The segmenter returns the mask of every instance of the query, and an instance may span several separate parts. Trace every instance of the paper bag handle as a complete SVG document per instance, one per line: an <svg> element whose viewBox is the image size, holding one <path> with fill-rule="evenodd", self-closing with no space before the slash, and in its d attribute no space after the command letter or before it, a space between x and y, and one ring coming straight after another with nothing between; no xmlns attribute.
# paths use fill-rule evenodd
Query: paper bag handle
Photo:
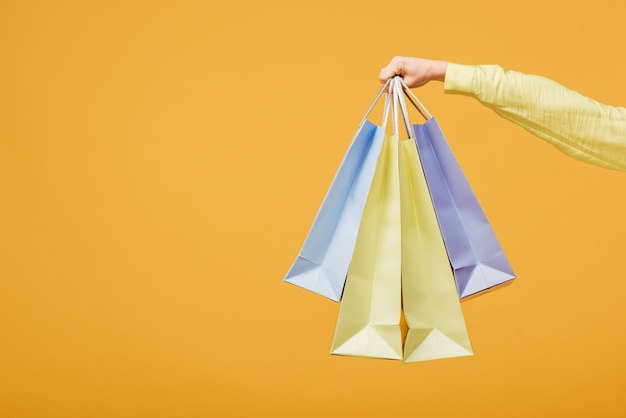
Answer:
<svg viewBox="0 0 626 418"><path fill-rule="evenodd" d="M362 126L366 121L373 109L376 104L382 95L383 93L391 83L391 79L389 79L382 87L369 107L366 112L365 115L362 120L360 125Z"/></svg>
<svg viewBox="0 0 626 418"><path fill-rule="evenodd" d="M433 117L423 104L411 90L400 76L395 76L388 79L379 91L367 110L360 124L362 126L365 122L378 102L383 93L388 90L384 105L382 126L386 127L390 109L392 114L393 133L398 135L398 107L400 108L404 121L405 127L410 138L414 137L409 120L405 101L401 92L404 92L404 95L418 111L425 121Z"/></svg>
<svg viewBox="0 0 626 418"><path fill-rule="evenodd" d="M389 90L386 96L384 105L383 114L382 127L385 128L387 127L387 123L389 116L391 101L391 95Z"/></svg>
<svg viewBox="0 0 626 418"><path fill-rule="evenodd" d="M404 98L405 95L426 121L427 120L433 117L432 116L421 102L412 92L400 76L394 76L390 89L393 89L396 99L399 104L402 114L405 127L409 138L414 138L414 132L411 124L409 120L408 112ZM403 97L402 91L404 95Z"/></svg>
<svg viewBox="0 0 626 418"><path fill-rule="evenodd" d="M403 88L404 93L409 100L422 116L426 120L427 120L433 117L423 104L406 84L402 78L398 77Z"/></svg>
<svg viewBox="0 0 626 418"><path fill-rule="evenodd" d="M389 114L391 113L393 132L396 136L398 133L398 100L394 92L397 88L394 82L390 78L381 89L367 112L362 123L367 119L373 108L380 98L380 97L387 87L387 93L384 104L382 124L380 125L386 129L389 118Z"/></svg>
<svg viewBox="0 0 626 418"><path fill-rule="evenodd" d="M386 129L389 118L389 113L391 113L392 127L394 135L398 135L398 108L399 104L398 98L396 93L397 87L396 83L393 80L389 82L385 104L383 112L383 116L382 127Z"/></svg>

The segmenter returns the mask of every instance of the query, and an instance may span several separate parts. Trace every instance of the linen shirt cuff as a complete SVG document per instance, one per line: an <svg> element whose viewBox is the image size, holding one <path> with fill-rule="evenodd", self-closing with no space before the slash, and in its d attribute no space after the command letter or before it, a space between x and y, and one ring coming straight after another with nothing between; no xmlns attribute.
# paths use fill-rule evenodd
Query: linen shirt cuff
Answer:
<svg viewBox="0 0 626 418"><path fill-rule="evenodd" d="M476 71L477 68L474 66L457 64L448 62L447 67L444 85L444 92L447 93L456 94L473 95Z"/></svg>

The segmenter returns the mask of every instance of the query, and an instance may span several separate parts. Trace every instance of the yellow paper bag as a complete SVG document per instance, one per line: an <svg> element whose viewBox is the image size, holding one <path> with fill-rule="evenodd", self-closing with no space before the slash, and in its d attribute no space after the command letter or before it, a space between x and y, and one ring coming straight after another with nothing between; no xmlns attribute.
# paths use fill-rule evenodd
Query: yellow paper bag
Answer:
<svg viewBox="0 0 626 418"><path fill-rule="evenodd" d="M409 330L404 345L404 362L412 362L442 358L473 355L452 271L445 247L414 140L407 140L399 143L399 159L401 206L402 276L402 296L404 313Z"/></svg>
<svg viewBox="0 0 626 418"><path fill-rule="evenodd" d="M400 207L398 161L398 136L385 137L361 221L356 243L346 282L331 350L331 354L393 359L402 359L402 334L400 325L401 309L401 276Z"/></svg>

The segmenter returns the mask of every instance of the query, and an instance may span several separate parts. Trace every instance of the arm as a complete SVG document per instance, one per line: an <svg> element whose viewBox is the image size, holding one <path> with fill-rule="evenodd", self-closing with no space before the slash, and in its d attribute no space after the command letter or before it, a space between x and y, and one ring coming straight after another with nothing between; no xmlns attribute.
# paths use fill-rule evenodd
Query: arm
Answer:
<svg viewBox="0 0 626 418"><path fill-rule="evenodd" d="M504 71L500 66L468 66L450 63L443 66L440 61L435 61L397 57L381 73L381 81L395 74L402 75L409 86L414 87L424 84L432 80L441 80L443 71L444 88L446 93L467 95L473 97L506 119L510 120L550 143L571 157L590 163L613 169L626 171L626 108L604 105L570 90L555 82L546 78L509 71ZM417 81L411 84L406 80Z"/></svg>

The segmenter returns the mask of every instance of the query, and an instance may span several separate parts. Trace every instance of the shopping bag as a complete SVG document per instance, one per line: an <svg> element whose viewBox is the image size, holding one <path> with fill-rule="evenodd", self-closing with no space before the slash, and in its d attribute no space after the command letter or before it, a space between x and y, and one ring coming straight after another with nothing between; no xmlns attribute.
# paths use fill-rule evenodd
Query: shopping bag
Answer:
<svg viewBox="0 0 626 418"><path fill-rule="evenodd" d="M409 362L470 355L473 353L455 284L453 272L451 268L415 145L413 141L401 141L399 147L400 188L401 192L402 276L403 307L408 329L404 347L404 361Z"/></svg>
<svg viewBox="0 0 626 418"><path fill-rule="evenodd" d="M284 280L336 301L340 301L357 236L358 228L369 190L382 144L385 130L384 126L377 126L366 119L387 86L386 84L379 92L374 101L370 106L342 161L312 225L299 254L287 274Z"/></svg>
<svg viewBox="0 0 626 418"><path fill-rule="evenodd" d="M402 296L404 316L409 330L404 343L403 358L405 363L443 358L473 355L473 353L458 295L453 274L448 257L413 136L405 103L401 95L402 87L398 77L395 81L394 92L397 96L410 139L399 143L399 167L401 214L401 240Z"/></svg>
<svg viewBox="0 0 626 418"><path fill-rule="evenodd" d="M454 269L454 273L459 296L465 298L510 282L515 275L497 238L435 118L431 117L425 123L413 125L417 147L450 262ZM405 87L408 96L417 107L415 101L419 102L409 89Z"/></svg>
<svg viewBox="0 0 626 418"><path fill-rule="evenodd" d="M399 184L397 154L398 148L397 135L385 138L363 214L341 304L331 351L331 354L393 359L402 359L401 304L401 256Z"/></svg>

